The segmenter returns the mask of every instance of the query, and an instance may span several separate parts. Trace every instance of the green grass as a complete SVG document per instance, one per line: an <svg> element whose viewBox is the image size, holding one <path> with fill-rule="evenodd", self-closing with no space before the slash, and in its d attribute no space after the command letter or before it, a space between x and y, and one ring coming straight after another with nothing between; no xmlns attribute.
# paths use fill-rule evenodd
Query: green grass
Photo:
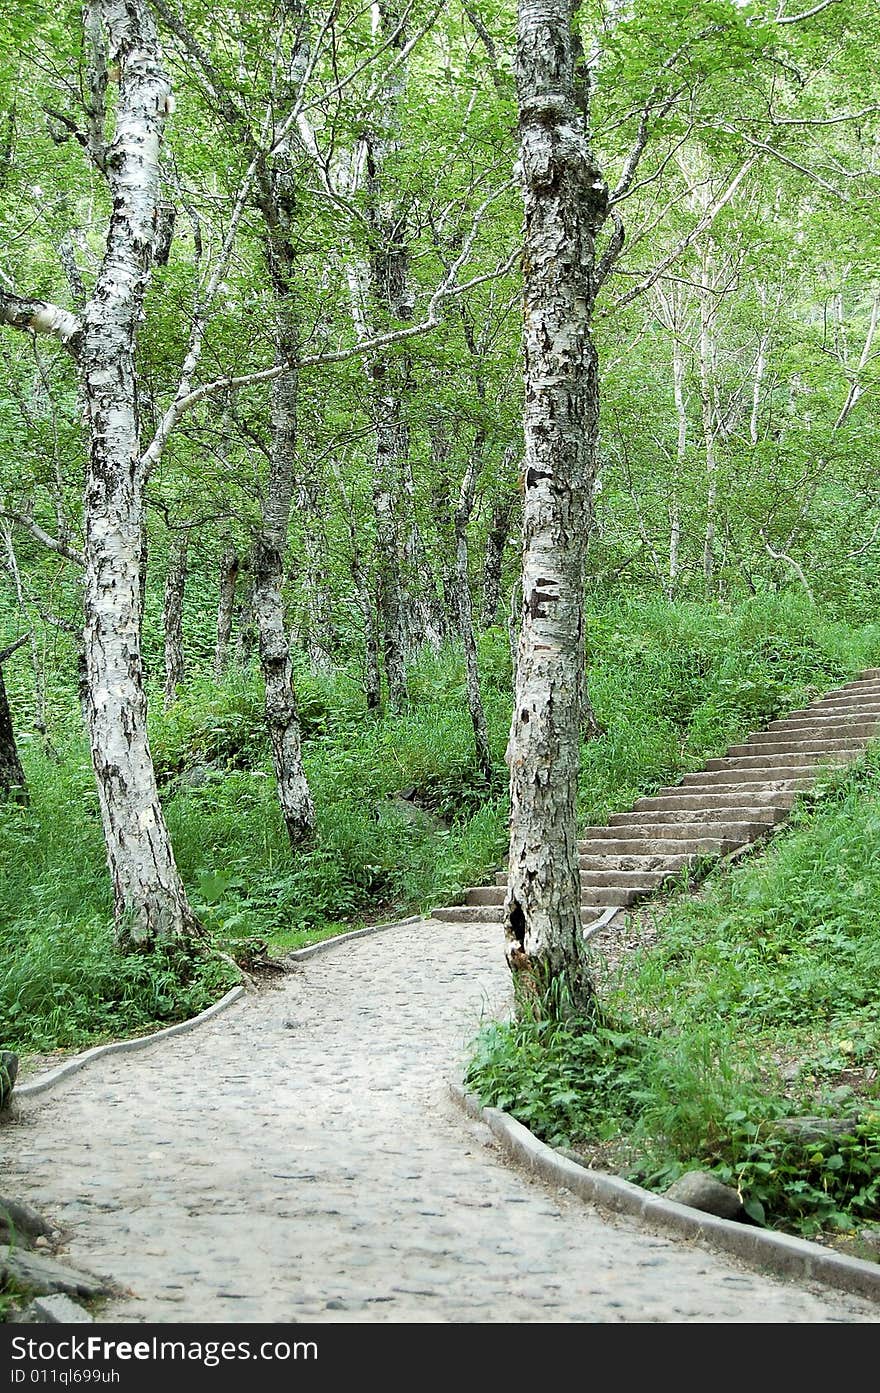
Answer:
<svg viewBox="0 0 880 1393"><path fill-rule="evenodd" d="M485 1102L506 1108L553 1145L579 1146L594 1161L660 1191L689 1168L707 1169L739 1190L752 1219L810 1236L880 1222L880 922L880 749L875 745L857 768L825 777L813 797L798 808L789 827L776 834L766 854L713 876L698 894L678 893L659 921L659 942L609 974L594 955L599 992L596 1018L586 1021L528 1019L492 1026L478 1039L468 1080ZM847 1133L800 1140L776 1124L793 1116L849 1120Z"/></svg>
<svg viewBox="0 0 880 1393"><path fill-rule="evenodd" d="M511 671L507 633L493 629L480 642L481 672L495 771L488 788L475 770L460 655L423 653L410 671L410 706L401 716L370 716L354 674L297 674L306 768L315 799L318 823L313 845L292 857L277 804L257 673L233 674L218 687L208 676L196 676L167 714L153 701L151 740L175 850L191 901L219 947L236 954L257 938L279 953L341 931L455 901L468 884L489 880L505 853L507 810L505 750L511 710ZM824 619L799 597L777 596L730 607L618 599L587 616L591 696L606 733L585 747L581 820L599 820L718 751L745 731L818 694L880 657L880 626L853 629ZM227 967L206 969L196 980L174 984L167 963L120 958L112 944L110 894L94 787L71 684L64 709L55 685L54 759L25 730L20 744L31 787L31 804L0 806L0 1045L24 1052L76 1046L179 1018L216 996L228 982ZM22 693L14 692L15 710L28 708Z"/></svg>

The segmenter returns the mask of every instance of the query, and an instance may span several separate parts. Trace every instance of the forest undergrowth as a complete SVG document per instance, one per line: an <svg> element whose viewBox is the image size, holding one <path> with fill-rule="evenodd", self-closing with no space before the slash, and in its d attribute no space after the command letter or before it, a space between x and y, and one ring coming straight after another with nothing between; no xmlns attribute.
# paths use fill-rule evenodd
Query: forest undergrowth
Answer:
<svg viewBox="0 0 880 1393"><path fill-rule="evenodd" d="M688 1170L705 1170L738 1192L748 1221L831 1242L856 1256L880 1261L880 927L875 909L880 895L880 742L874 742L857 766L824 775L763 853L716 872L696 891L684 889L638 912L648 945L606 966L600 947L590 954L597 991L596 1011L590 1020L522 1014L514 1022L490 1025L478 1036L467 1081L484 1103L507 1110L548 1143L574 1150L583 1161L661 1192Z"/></svg>
<svg viewBox="0 0 880 1393"><path fill-rule="evenodd" d="M357 672L297 675L306 767L318 811L312 846L291 854L278 809L256 671L238 671L220 683L198 675L168 712L153 701L151 740L176 853L193 906L218 949L246 961L258 943L277 956L326 936L456 900L465 886L489 879L505 854L507 803L504 757L510 714L511 666L506 632L491 629L481 640L481 676L496 772L488 787L475 770L459 654L422 652L409 671L410 706L401 716L367 714ZM724 749L730 742L880 659L880 625L856 627L822 617L799 595L766 595L732 606L623 598L591 610L588 621L589 691L603 734L584 748L581 821L596 822ZM112 906L92 774L77 712L57 700L50 746L20 723L19 739L30 787L30 805L7 803L0 812L0 1044L23 1054L69 1049L180 1019L214 1001L235 979L233 967L211 955L183 977L167 954L119 955L114 946ZM26 693L12 690L17 709L27 709Z"/></svg>

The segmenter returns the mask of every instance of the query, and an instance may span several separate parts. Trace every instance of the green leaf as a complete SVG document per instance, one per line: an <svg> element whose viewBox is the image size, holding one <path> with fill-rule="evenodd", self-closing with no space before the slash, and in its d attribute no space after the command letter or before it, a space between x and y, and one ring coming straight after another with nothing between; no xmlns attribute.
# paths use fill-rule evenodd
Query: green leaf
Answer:
<svg viewBox="0 0 880 1393"><path fill-rule="evenodd" d="M746 1214L757 1223L761 1225L765 1224L765 1210L761 1201L755 1198L749 1198L743 1201L743 1207Z"/></svg>

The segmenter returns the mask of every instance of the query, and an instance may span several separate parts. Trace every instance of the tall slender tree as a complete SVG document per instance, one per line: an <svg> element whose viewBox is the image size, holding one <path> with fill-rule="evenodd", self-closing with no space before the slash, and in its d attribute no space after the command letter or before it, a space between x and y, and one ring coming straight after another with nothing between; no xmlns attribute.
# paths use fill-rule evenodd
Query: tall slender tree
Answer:
<svg viewBox="0 0 880 1393"><path fill-rule="evenodd" d="M0 289L0 323L28 332L54 335L76 361L88 438L85 489L84 607L85 621L85 708L120 937L128 945L147 946L156 941L190 944L201 932L186 899L160 802L148 740L141 646L141 556L146 468L141 454L135 352L159 223L159 157L164 125L174 105L150 10L144 0L90 0L83 12L88 68L87 128L77 135L108 184L112 207L104 252L92 295L80 313ZM104 132L112 105L115 128L109 141ZM111 83L119 88L114 103L107 101Z"/></svg>
<svg viewBox="0 0 880 1393"><path fill-rule="evenodd" d="M516 666L515 700L508 751L512 804L508 886L504 922L507 959L520 990L542 995L553 982L561 984L572 1005L582 1005L592 996L582 941L576 811L584 676L584 598L585 552L598 438L598 367L589 323L596 290L595 238L607 215L609 192L588 140L585 73L580 45L574 36L572 0L520 0L517 45L517 78L520 147L519 168L524 200L524 420L522 618Z"/></svg>

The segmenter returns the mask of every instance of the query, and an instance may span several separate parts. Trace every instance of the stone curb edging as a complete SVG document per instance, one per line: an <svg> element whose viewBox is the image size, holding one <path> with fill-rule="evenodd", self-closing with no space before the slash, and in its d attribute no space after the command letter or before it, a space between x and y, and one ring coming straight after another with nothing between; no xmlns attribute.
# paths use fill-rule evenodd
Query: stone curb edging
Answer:
<svg viewBox="0 0 880 1393"><path fill-rule="evenodd" d="M401 927L419 922L429 916L415 914L402 920L367 926L361 929L337 935L286 954L283 961L301 961L339 945L351 941L389 929Z"/></svg>
<svg viewBox="0 0 880 1393"><path fill-rule="evenodd" d="M450 1084L451 1095L470 1116L486 1124L507 1154L544 1180L608 1210L638 1218L653 1227L732 1254L751 1265L787 1277L820 1282L846 1292L880 1302L880 1265L827 1250L810 1241L712 1216L648 1191L626 1180L576 1164L536 1138L525 1126L498 1108L482 1107L477 1098L458 1084Z"/></svg>
<svg viewBox="0 0 880 1393"><path fill-rule="evenodd" d="M191 1018L147 1035L96 1046L65 1061L55 1068L35 1078L31 1082L16 1086L12 1095L12 1100L31 1097L44 1092L68 1076L79 1071L92 1061L109 1054L120 1052L134 1052L176 1035L189 1032L230 1006L244 994L245 988L240 983L207 1009Z"/></svg>
<svg viewBox="0 0 880 1393"><path fill-rule="evenodd" d="M13 1100L30 1098L46 1091L65 1078L79 1071L89 1063L111 1053L134 1052L176 1035L189 1032L229 1007L245 993L245 987L240 983L207 1009L191 1018L147 1035L96 1046L67 1060L31 1081L15 1087L12 1096ZM414 915L402 920L372 926L335 936L286 955L285 961L299 961L348 941L384 930L417 922L424 916Z"/></svg>

